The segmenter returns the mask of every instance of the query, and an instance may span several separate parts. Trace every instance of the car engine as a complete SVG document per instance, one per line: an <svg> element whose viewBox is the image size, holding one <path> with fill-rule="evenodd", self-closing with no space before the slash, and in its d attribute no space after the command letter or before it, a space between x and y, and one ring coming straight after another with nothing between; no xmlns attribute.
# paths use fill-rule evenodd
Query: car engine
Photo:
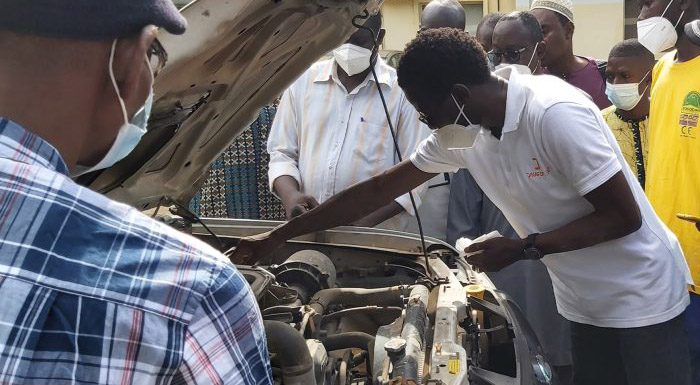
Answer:
<svg viewBox="0 0 700 385"><path fill-rule="evenodd" d="M504 293L498 291L483 273L477 273L449 246L433 247L427 262L415 256L371 248L352 248L313 243L289 244L277 259L285 258L279 263L263 266L238 266L255 293L263 316L275 382L288 385L409 384L556 384L535 336L521 312Z"/></svg>

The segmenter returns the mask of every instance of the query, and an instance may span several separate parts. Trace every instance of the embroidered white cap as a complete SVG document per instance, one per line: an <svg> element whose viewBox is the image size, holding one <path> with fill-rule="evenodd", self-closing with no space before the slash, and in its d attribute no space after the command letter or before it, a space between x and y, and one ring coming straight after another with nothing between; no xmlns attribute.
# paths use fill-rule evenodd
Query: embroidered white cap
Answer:
<svg viewBox="0 0 700 385"><path fill-rule="evenodd" d="M569 21L574 22L573 11L573 2L570 0L534 0L531 6L531 10L536 9L547 9L558 13L566 17Z"/></svg>

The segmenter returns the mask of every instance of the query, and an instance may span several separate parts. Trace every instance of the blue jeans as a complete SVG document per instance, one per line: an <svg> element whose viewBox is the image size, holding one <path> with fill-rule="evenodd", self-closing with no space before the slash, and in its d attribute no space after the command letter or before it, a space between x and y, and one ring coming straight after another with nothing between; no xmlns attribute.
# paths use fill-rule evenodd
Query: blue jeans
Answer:
<svg viewBox="0 0 700 385"><path fill-rule="evenodd" d="M692 385L700 385L700 295L690 292L691 303L685 312L685 321L688 337L691 358L692 376Z"/></svg>

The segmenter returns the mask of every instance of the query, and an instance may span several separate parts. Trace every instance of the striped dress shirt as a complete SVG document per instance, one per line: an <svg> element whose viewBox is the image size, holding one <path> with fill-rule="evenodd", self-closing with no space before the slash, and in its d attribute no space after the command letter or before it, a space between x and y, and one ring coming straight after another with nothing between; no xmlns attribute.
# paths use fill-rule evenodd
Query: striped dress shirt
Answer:
<svg viewBox="0 0 700 385"><path fill-rule="evenodd" d="M304 194L312 196L320 203L349 186L385 171L398 163L385 112L371 72L359 86L348 93L338 78L334 60L330 59L316 63L289 87L283 94L268 140L268 150L270 154L269 181L272 190L274 180L281 176L288 175L295 178ZM430 132L427 126L419 122L417 112L407 99L399 86L395 70L379 59L375 67L380 85L384 94L403 158L407 159L421 141L429 136ZM399 230L405 230L414 213L408 193L395 199L406 211L382 223L381 227ZM426 188L425 183L415 190L416 204L420 206L420 196Z"/></svg>
<svg viewBox="0 0 700 385"><path fill-rule="evenodd" d="M76 184L69 177L66 165L54 147L11 121L0 118L0 384L273 384L261 316L254 297L244 278L224 256L202 242L146 217L136 210Z"/></svg>

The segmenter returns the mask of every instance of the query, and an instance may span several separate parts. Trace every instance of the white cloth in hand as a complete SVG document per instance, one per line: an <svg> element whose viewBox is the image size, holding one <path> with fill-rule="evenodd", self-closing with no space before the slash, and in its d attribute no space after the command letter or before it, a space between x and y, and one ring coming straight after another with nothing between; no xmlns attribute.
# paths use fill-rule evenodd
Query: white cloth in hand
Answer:
<svg viewBox="0 0 700 385"><path fill-rule="evenodd" d="M483 235L473 240L465 237L460 238L456 241L455 246L460 256L465 258L472 255L480 253L481 252L473 253L466 253L464 250L474 243L478 243L483 242L487 240L495 238L502 237L499 231L496 230L489 233Z"/></svg>

